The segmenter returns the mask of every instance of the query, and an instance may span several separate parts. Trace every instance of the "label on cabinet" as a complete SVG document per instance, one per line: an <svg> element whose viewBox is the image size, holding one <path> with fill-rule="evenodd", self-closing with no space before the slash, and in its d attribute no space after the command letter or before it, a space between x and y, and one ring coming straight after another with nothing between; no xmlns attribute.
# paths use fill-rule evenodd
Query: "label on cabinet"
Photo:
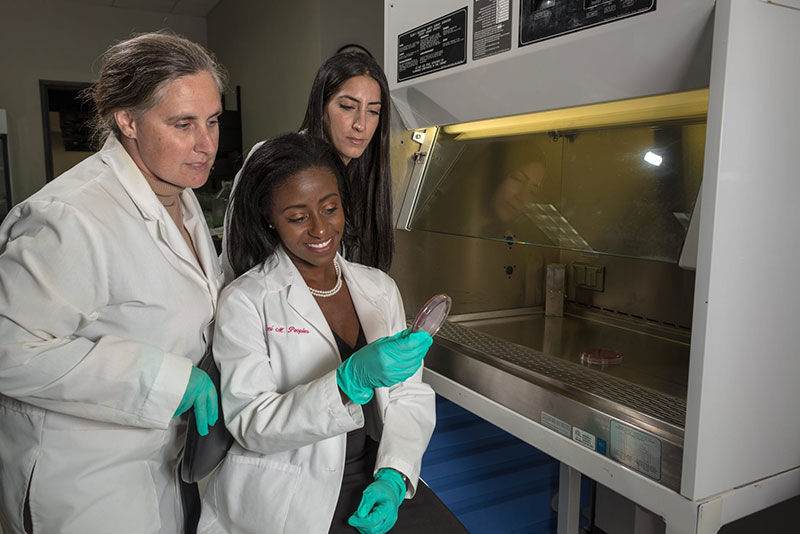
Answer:
<svg viewBox="0 0 800 534"><path fill-rule="evenodd" d="M511 47L511 11L510 0L474 0L473 15L473 61L486 57L509 51Z"/></svg>
<svg viewBox="0 0 800 534"><path fill-rule="evenodd" d="M572 439L578 443L592 450L596 450L596 439L594 435L588 432L582 430L573 426Z"/></svg>
<svg viewBox="0 0 800 534"><path fill-rule="evenodd" d="M569 438L571 437L571 426L570 424L543 411L541 413L541 423L542 425L551 429Z"/></svg>
<svg viewBox="0 0 800 534"><path fill-rule="evenodd" d="M467 21L467 8L465 7L457 11L401 34L397 37L398 83L416 77L426 75L466 63Z"/></svg>
<svg viewBox="0 0 800 534"><path fill-rule="evenodd" d="M661 480L661 442L657 437L634 428L617 421L611 420L609 427L610 436L609 441L609 456L615 460L655 480Z"/></svg>

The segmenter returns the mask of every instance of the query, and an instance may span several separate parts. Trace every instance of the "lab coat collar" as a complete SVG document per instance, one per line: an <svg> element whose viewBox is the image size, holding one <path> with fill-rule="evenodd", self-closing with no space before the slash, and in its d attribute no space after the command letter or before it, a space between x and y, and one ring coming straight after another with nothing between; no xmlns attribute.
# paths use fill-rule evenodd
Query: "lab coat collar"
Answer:
<svg viewBox="0 0 800 534"><path fill-rule="evenodd" d="M111 169L145 219L150 220L161 220L169 216L138 167L115 135L110 135L100 152L102 159ZM180 197L184 211L184 219L189 220L196 216L203 218L201 210L191 189L187 188L180 192Z"/></svg>
<svg viewBox="0 0 800 534"><path fill-rule="evenodd" d="M220 262L203 213L198 201L192 191L188 189L180 193L184 209L184 224L193 241L194 246L203 271L209 284L210 291L215 302L222 283L222 272Z"/></svg>
<svg viewBox="0 0 800 534"><path fill-rule="evenodd" d="M269 261L267 283L269 291L279 291L286 288L288 304L299 314L305 318L338 352L338 348L329 326L320 308L308 289L304 279L281 245ZM349 263L337 253L337 260L341 267L343 277L347 284L357 314L363 328L366 340L370 342L385 335L389 330L387 311L377 304L381 300L385 301L385 289L376 283L375 276L365 270L359 273L365 267Z"/></svg>
<svg viewBox="0 0 800 534"><path fill-rule="evenodd" d="M104 163L109 166L144 218L148 220L160 220L161 210L165 210L142 174L138 167L120 142L114 135L110 135L101 150L100 155ZM181 195L183 201L183 191Z"/></svg>
<svg viewBox="0 0 800 534"><path fill-rule="evenodd" d="M170 221L169 215L147 182L141 171L116 137L112 134L106 141L100 152L101 159L112 171L144 219L158 227L158 237L179 257L200 272L200 266L177 228ZM221 269L199 203L191 189L187 188L180 192L180 199L183 210L184 224L192 239L202 267L201 277L207 281L212 298L216 299L219 290Z"/></svg>

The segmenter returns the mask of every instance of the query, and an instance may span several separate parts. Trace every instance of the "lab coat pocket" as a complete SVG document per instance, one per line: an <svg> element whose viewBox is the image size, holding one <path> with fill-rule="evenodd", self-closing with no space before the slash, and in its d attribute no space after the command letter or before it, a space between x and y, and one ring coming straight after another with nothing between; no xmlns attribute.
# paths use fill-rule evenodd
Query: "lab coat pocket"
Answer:
<svg viewBox="0 0 800 534"><path fill-rule="evenodd" d="M39 448L34 445L40 436L44 418L44 411L29 405L24 405L20 402L0 394L0 489L0 525L10 521L21 529L23 503L37 457ZM15 517L2 517L2 509L15 511ZM6 532L15 532L10 524L6 523Z"/></svg>
<svg viewBox="0 0 800 534"><path fill-rule="evenodd" d="M104 532L148 534L162 531L158 496L164 491L165 480L157 487L151 466L164 460L158 453L161 433L139 429L119 429L110 428L103 430L48 430L44 432L41 451L33 475L30 496L34 525L41 525L40 532Z"/></svg>
<svg viewBox="0 0 800 534"><path fill-rule="evenodd" d="M224 520L236 525L235 532L283 532L292 502L294 498L301 468L298 466L257 456L244 456L228 454L222 466L222 475L216 482L215 494L220 516L228 516Z"/></svg>

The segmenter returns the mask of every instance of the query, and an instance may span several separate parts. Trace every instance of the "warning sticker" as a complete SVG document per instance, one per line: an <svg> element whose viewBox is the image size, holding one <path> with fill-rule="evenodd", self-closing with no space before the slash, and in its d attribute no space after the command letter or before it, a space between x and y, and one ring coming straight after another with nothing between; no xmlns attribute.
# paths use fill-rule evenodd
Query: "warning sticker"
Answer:
<svg viewBox="0 0 800 534"><path fill-rule="evenodd" d="M661 470L661 441L656 437L619 422L612 420L610 423L609 456L615 460L639 472L656 480L660 480Z"/></svg>
<svg viewBox="0 0 800 534"><path fill-rule="evenodd" d="M466 44L467 6L459 10L402 34L398 35L398 67L398 82L439 71L466 63Z"/></svg>

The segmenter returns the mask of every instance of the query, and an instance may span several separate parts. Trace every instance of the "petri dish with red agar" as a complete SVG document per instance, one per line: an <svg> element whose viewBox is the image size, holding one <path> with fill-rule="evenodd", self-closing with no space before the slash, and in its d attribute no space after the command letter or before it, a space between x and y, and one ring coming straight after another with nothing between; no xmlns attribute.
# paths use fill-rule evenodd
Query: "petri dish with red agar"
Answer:
<svg viewBox="0 0 800 534"><path fill-rule="evenodd" d="M427 301L417 314L415 319L411 325L410 332L424 331L428 333L433 337L439 330L448 316L451 306L452 300L448 295L442 294L436 294Z"/></svg>

